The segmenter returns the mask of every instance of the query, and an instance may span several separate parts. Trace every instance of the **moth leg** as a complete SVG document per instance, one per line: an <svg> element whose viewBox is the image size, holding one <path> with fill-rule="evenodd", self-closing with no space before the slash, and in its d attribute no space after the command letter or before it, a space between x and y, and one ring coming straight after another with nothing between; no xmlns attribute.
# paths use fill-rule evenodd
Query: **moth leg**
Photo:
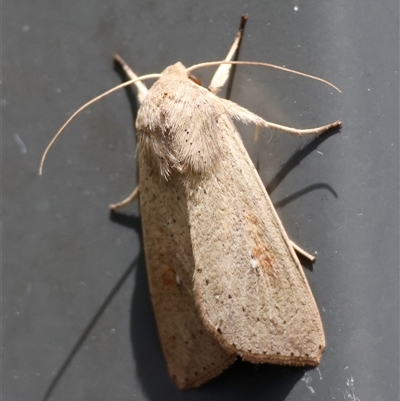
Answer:
<svg viewBox="0 0 400 401"><path fill-rule="evenodd" d="M315 262L316 258L316 257L312 255L305 251L297 245L292 241L290 239L290 243L293 248L296 252L312 262Z"/></svg>
<svg viewBox="0 0 400 401"><path fill-rule="evenodd" d="M110 204L109 207L110 210L116 210L120 208L124 207L131 203L136 199L139 194L139 184L128 197L122 201L115 204ZM137 79L138 77L122 58L116 54L113 58L116 63L121 67L129 79L132 80ZM140 103L142 103L145 97L147 96L148 90L146 86L143 82L139 81L134 84L137 90L137 96Z"/></svg>
<svg viewBox="0 0 400 401"><path fill-rule="evenodd" d="M299 136L306 135L319 135L325 132L334 128L338 128L341 127L341 122L342 121L338 120L333 123L318 127L309 129L298 129L267 122L267 126L271 128L275 129L291 134Z"/></svg>
<svg viewBox="0 0 400 401"><path fill-rule="evenodd" d="M213 77L208 89L209 89L211 93L216 94L220 91L228 79L233 64L221 64L218 68ZM224 61L231 61L237 54L240 46L245 25L247 21L247 15L242 15L239 30L233 43Z"/></svg>
<svg viewBox="0 0 400 401"><path fill-rule="evenodd" d="M139 185L137 185L133 192L125 199L122 201L118 203L114 204L110 204L109 207L110 210L115 210L126 206L134 201L138 196L140 191L139 189Z"/></svg>
<svg viewBox="0 0 400 401"><path fill-rule="evenodd" d="M129 79L132 80L137 79L138 77L122 58L118 55L116 54L113 58L116 63L121 67ZM134 83L136 87L138 94L137 94L139 102L142 103L145 97L147 96L148 90L145 84L141 81L138 81Z"/></svg>
<svg viewBox="0 0 400 401"><path fill-rule="evenodd" d="M220 99L224 103L225 109L232 119L241 121L246 124L250 123L254 123L256 125L274 129L278 130L295 135L299 136L306 135L319 135L331 129L335 128L339 128L341 126L341 122L342 121L338 120L330 124L314 128L308 129L298 129L277 124L267 121L243 107L242 107L237 104L226 99Z"/></svg>

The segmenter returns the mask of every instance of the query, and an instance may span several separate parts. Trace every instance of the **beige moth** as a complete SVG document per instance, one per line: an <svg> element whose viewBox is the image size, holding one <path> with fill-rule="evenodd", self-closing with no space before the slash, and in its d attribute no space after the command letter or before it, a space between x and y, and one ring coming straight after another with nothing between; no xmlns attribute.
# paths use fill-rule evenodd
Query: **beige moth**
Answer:
<svg viewBox="0 0 400 401"><path fill-rule="evenodd" d="M239 357L249 362L310 366L318 365L325 346L324 332L319 312L296 253L313 258L290 241L234 124L234 120L277 129L298 135L309 134L317 135L340 125L339 121L329 125L307 130L299 130L270 123L235 103L215 95L228 79L231 64L231 60L240 42L242 28L224 62L206 64L220 65L208 90L195 82L190 72L202 65L185 68L180 62L168 67L161 73L138 78L120 57L115 57L132 80L118 87L133 83L137 86L140 105L136 121L138 145L139 185L125 201L110 206L114 210L131 202L139 195L146 261L150 291L161 343L170 375L180 389L197 387L222 372ZM148 91L142 80L149 78L159 77Z"/></svg>

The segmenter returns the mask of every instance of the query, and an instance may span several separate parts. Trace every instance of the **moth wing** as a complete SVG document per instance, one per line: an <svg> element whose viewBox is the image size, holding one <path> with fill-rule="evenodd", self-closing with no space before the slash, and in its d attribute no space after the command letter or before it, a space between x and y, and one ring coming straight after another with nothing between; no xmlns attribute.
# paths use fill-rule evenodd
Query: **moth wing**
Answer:
<svg viewBox="0 0 400 401"><path fill-rule="evenodd" d="M204 324L228 352L235 352L247 361L297 365L317 365L325 346L324 332L318 310L300 263L292 247L276 212L253 164L247 153L239 136L231 121L227 121L225 126L232 126L215 134L219 136L222 152L218 167L212 174L199 176L197 182L188 188L188 205L192 244L195 263L194 290Z"/></svg>
<svg viewBox="0 0 400 401"><path fill-rule="evenodd" d="M181 390L198 386L222 372L236 359L236 355L229 355L218 342L204 327L194 300L192 276L193 278L194 264L187 215L187 203L183 186L173 174L168 182L160 178L159 173L155 173L139 151L139 172L141 213L147 269L152 302L156 318L160 340L170 375Z"/></svg>

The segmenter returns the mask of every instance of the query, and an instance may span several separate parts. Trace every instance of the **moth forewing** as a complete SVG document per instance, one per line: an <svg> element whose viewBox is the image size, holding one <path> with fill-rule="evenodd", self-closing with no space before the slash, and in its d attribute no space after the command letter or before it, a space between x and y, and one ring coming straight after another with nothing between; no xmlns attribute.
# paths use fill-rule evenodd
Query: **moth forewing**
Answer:
<svg viewBox="0 0 400 401"><path fill-rule="evenodd" d="M222 152L219 164L212 173L198 176L195 185L187 184L188 212L195 267L194 280L195 295L205 325L215 336L228 352L235 352L248 361L298 365L317 365L325 346L324 332L318 310L301 266L267 193L252 163L232 122L227 120L224 128L216 132Z"/></svg>
<svg viewBox="0 0 400 401"><path fill-rule="evenodd" d="M195 304L192 279L194 271L194 264L187 215L187 201L182 183L174 172L167 180L160 180L160 174L148 160L143 153L139 151L139 179L142 184L140 188L140 203L146 261L151 297L157 323L160 340L170 375L179 387L183 389L199 386L223 371L236 359L235 355L229 355L205 328Z"/></svg>
<svg viewBox="0 0 400 401"><path fill-rule="evenodd" d="M187 108L180 107L182 75L187 79L184 67L179 63L168 68L143 99L136 121L138 139L140 203L146 261L150 291L161 343L170 375L181 389L197 387L225 370L236 358L235 353L226 352L215 337L205 328L196 305L193 289L194 264L187 211L187 199L181 176L185 165L176 161L186 159L179 150L179 143L186 140L187 132L195 135L196 123L184 124L175 121L180 113L187 114ZM184 133L181 139L176 132Z"/></svg>

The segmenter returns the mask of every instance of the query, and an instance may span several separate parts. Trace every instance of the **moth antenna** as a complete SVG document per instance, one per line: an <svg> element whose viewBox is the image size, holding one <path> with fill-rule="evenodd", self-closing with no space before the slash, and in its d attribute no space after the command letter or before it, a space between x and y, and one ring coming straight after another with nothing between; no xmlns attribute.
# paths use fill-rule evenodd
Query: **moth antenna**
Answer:
<svg viewBox="0 0 400 401"><path fill-rule="evenodd" d="M186 69L187 73L200 68L211 66L215 66L223 64L244 65L248 65L269 67L298 75L319 81L331 87L340 93L341 93L341 90L330 82L318 77L308 74L304 73L284 67L268 63L261 62L243 61L217 61L213 62L207 62L194 65Z"/></svg>
<svg viewBox="0 0 400 401"><path fill-rule="evenodd" d="M118 85L111 89L90 100L73 113L63 125L52 139L46 148L41 159L39 170L39 175L42 175L42 173L44 162L49 151L52 146L57 139L66 127L79 113L92 104L106 96L120 89L140 81L151 79L155 79L159 78L162 74L148 74L142 76L135 79L130 80Z"/></svg>

